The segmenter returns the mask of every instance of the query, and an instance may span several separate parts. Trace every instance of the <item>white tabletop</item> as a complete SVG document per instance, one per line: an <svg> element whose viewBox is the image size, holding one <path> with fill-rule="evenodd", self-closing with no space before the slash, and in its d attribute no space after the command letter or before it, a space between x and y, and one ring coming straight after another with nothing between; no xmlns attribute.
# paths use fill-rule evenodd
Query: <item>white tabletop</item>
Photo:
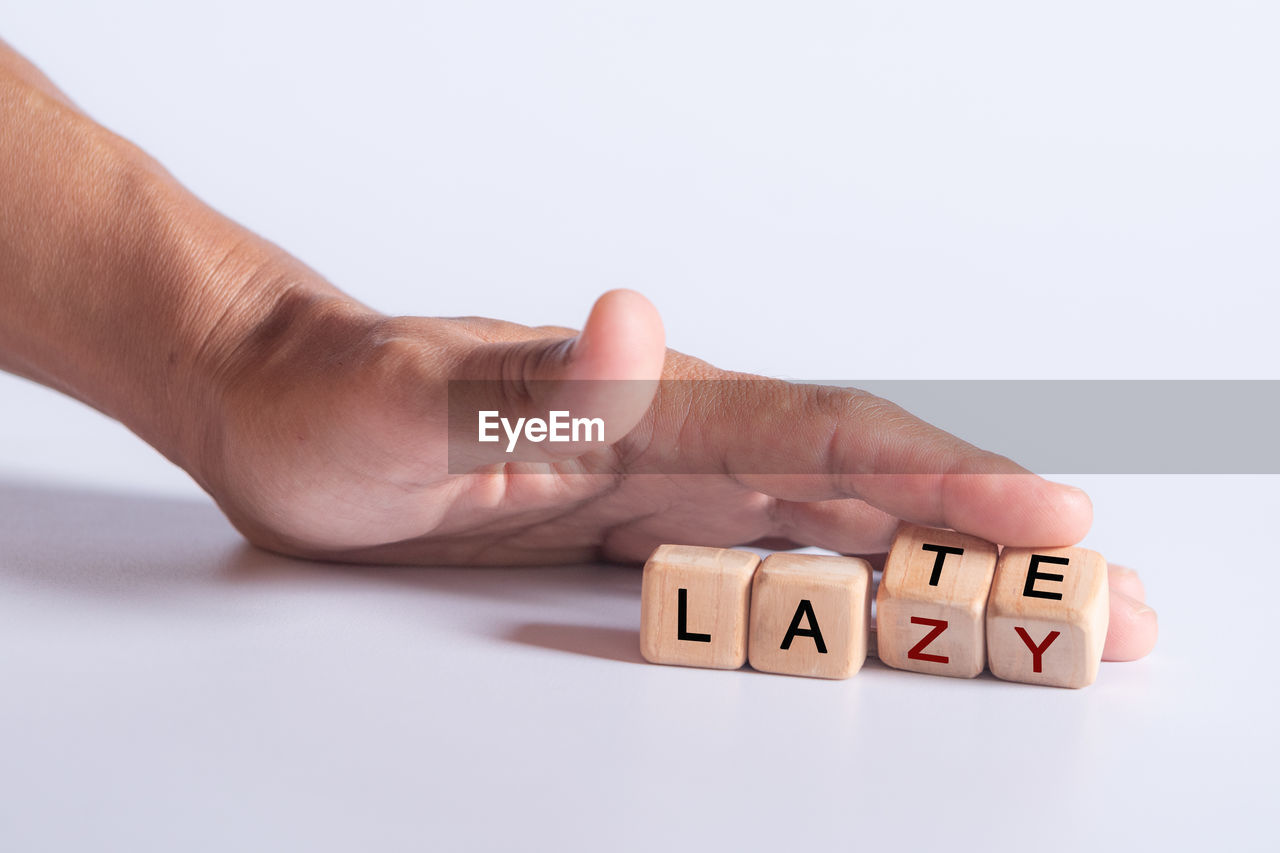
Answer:
<svg viewBox="0 0 1280 853"><path fill-rule="evenodd" d="M1104 520L1085 543L1141 568L1163 632L1153 656L1135 664L1104 663L1095 685L1077 692L1004 683L987 675L967 682L893 671L872 660L852 679L841 682L647 665L638 655L639 571L617 566L492 569L377 569L318 564L277 557L244 545L213 505L124 431L52 393L1 381L0 398L23 403L0 431L0 489L0 845L7 849L86 849L104 840L126 849L522 849L532 842L561 849L654 849L706 841L745 848L900 843L920 849L962 832L966 847L1068 849L1217 843L1228 849L1267 848L1276 791L1274 604L1280 597L1274 554L1275 477L1080 477ZM57 470L65 441L74 455L95 444L112 458L94 478ZM41 423L73 429L75 438L41 436Z"/></svg>
<svg viewBox="0 0 1280 853"><path fill-rule="evenodd" d="M85 4L72 15L50 3L12 2L2 36L32 57L97 117L151 150L206 198L284 245L369 303L385 310L577 324L597 291L623 284L649 292L665 315L672 345L734 368L804 378L1274 377L1280 134L1274 109L1276 12L1235 4L1074 4L1051 13L1016 4L830 4L791 9L609 3L608 11L569 4L270 5L243 0L196 12L141 3ZM122 428L46 390L0 376L0 850L457 849L993 849L1275 849L1276 729L1277 476L1072 476L1095 498L1097 524L1084 544L1141 571L1162 628L1156 652L1141 663L1104 664L1095 686L1076 691L898 673L872 661L846 682L646 665L638 656L639 570L616 566L492 569L355 568L285 559L246 547L206 496Z"/></svg>

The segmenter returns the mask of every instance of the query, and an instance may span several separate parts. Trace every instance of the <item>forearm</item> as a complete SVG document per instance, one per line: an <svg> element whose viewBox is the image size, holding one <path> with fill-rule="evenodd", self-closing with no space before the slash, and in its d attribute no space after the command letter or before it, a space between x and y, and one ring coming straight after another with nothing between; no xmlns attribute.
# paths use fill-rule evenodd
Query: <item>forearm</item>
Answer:
<svg viewBox="0 0 1280 853"><path fill-rule="evenodd" d="M204 206L147 155L86 117L30 64L0 42L0 367L70 394L124 423L174 461L192 471L208 437L201 432L228 371L253 340L289 304L341 298L339 293L282 251Z"/></svg>

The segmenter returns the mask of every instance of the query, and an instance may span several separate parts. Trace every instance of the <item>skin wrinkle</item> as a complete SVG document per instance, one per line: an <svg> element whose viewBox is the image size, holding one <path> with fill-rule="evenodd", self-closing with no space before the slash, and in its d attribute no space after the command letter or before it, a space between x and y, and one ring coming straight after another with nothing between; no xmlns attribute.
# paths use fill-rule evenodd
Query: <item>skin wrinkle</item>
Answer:
<svg viewBox="0 0 1280 853"><path fill-rule="evenodd" d="M665 504L654 508L649 512L622 522L610 525L604 529L599 548L600 555L605 559L613 561L638 563L642 561L633 557L627 552L615 544L615 541L630 532L641 528L649 521L662 515L670 510L670 504Z"/></svg>
<svg viewBox="0 0 1280 853"><path fill-rule="evenodd" d="M208 326L194 343L194 353L197 361L206 359L213 346L216 331L237 307L234 302L229 300L219 306ZM206 287L221 279L226 269L239 260L238 254L244 249L247 239L244 235L236 237L229 245L221 248L218 259L212 262L205 283ZM287 296L287 290L279 294L279 299Z"/></svg>
<svg viewBox="0 0 1280 853"><path fill-rule="evenodd" d="M543 516L500 534L479 552L478 556L482 557L490 551L499 549L504 546L509 547L513 541L546 524L560 521L573 515L579 507L578 505L568 505L560 511ZM598 553L598 546L589 548L592 558Z"/></svg>

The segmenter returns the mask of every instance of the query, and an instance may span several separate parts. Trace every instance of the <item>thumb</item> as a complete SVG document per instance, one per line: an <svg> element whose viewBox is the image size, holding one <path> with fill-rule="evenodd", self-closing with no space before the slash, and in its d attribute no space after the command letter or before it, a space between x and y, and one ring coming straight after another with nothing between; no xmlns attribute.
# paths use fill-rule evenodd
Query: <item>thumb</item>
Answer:
<svg viewBox="0 0 1280 853"><path fill-rule="evenodd" d="M484 465L515 462L546 462L572 458L614 443L635 427L652 403L665 360L665 334L657 309L643 296L629 289L605 292L595 303L581 332L573 338L550 337L482 345L470 353L449 385L449 472L462 474Z"/></svg>

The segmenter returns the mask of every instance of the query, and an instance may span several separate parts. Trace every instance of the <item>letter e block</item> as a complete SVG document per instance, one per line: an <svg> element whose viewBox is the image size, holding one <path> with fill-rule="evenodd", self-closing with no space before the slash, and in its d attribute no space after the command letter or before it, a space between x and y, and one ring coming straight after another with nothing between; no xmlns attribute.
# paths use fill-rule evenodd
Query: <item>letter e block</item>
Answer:
<svg viewBox="0 0 1280 853"><path fill-rule="evenodd" d="M899 528L886 561L877 597L877 633L878 655L883 663L899 669L938 675L971 678L981 674L986 660L985 611L998 556L997 546L987 541L960 533L903 523Z"/></svg>
<svg viewBox="0 0 1280 853"><path fill-rule="evenodd" d="M861 668L866 656L870 618L872 568L863 559L820 555L772 554L763 561L755 575L752 595L749 652L751 667L766 672L836 679L849 678Z"/></svg>
<svg viewBox="0 0 1280 853"><path fill-rule="evenodd" d="M1073 688L1085 687L1095 680L1108 627L1109 601L1107 564L1100 554L1083 548L1057 548L1043 549L1005 548L1001 553L989 599L986 618L989 667L993 674L1006 680Z"/></svg>
<svg viewBox="0 0 1280 853"><path fill-rule="evenodd" d="M646 660L654 663L736 670L746 664L748 625L752 579L760 560L754 553L726 549L662 544L655 550L644 567L641 600L641 653Z"/></svg>

